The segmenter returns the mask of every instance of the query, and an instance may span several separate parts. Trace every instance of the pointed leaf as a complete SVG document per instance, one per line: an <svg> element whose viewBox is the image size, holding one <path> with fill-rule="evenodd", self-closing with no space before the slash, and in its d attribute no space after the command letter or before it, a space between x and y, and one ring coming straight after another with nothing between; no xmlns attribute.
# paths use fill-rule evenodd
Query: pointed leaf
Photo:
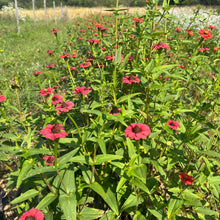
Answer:
<svg viewBox="0 0 220 220"><path fill-rule="evenodd" d="M10 204L14 204L19 203L32 198L38 195L40 193L36 190L34 189L30 189L32 190L29 190L17 198L15 198L12 202L11 200Z"/></svg>
<svg viewBox="0 0 220 220"><path fill-rule="evenodd" d="M36 209L43 209L52 203L57 197L57 195L55 195L52 193L48 193L40 202L36 207Z"/></svg>
<svg viewBox="0 0 220 220"><path fill-rule="evenodd" d="M66 220L76 220L76 210L77 202L75 193L70 193L70 195L64 194L60 195L59 200L60 205L63 212Z"/></svg>

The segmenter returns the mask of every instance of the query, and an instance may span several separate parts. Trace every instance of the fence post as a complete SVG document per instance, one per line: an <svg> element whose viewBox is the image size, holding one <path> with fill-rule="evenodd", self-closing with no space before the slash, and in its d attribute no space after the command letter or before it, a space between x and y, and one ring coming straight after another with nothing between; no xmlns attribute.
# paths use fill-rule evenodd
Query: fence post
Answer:
<svg viewBox="0 0 220 220"><path fill-rule="evenodd" d="M45 16L46 25L48 26L48 20L47 11L46 4L46 0L44 0L44 4Z"/></svg>
<svg viewBox="0 0 220 220"><path fill-rule="evenodd" d="M57 25L56 12L55 1L53 1L53 5L54 13L54 17L55 25Z"/></svg>
<svg viewBox="0 0 220 220"><path fill-rule="evenodd" d="M65 7L65 22L68 22L68 12L66 4Z"/></svg>
<svg viewBox="0 0 220 220"><path fill-rule="evenodd" d="M35 0L32 0L33 12L34 26L36 26L35 13Z"/></svg>
<svg viewBox="0 0 220 220"><path fill-rule="evenodd" d="M19 15L18 11L17 0L15 0L15 4L16 14L17 26L17 30L18 34L20 34L20 30L19 19Z"/></svg>
<svg viewBox="0 0 220 220"><path fill-rule="evenodd" d="M60 4L61 10L60 19L62 24L63 20L63 11L62 2Z"/></svg>

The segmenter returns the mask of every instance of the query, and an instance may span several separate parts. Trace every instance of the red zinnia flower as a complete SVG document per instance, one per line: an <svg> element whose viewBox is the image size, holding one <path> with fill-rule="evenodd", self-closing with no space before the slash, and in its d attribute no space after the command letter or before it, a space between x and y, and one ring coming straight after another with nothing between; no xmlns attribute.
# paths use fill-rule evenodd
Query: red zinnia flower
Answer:
<svg viewBox="0 0 220 220"><path fill-rule="evenodd" d="M53 27L53 30L51 32L55 34L56 36L57 34L57 32L61 31L58 29L54 29Z"/></svg>
<svg viewBox="0 0 220 220"><path fill-rule="evenodd" d="M69 112L69 109L70 111L73 107L74 105L75 104L70 101L66 101L68 102L65 102L58 106L56 106L55 110L59 110L58 113L59 114L61 114L61 112Z"/></svg>
<svg viewBox="0 0 220 220"><path fill-rule="evenodd" d="M55 105L59 103L62 103L63 101L63 97L58 95L59 94L55 94L52 98L52 104Z"/></svg>
<svg viewBox="0 0 220 220"><path fill-rule="evenodd" d="M42 158L44 159L42 160L45 160L46 165L53 165L54 163L55 157L53 156L46 156Z"/></svg>
<svg viewBox="0 0 220 220"><path fill-rule="evenodd" d="M212 77L212 78L213 80L215 76L211 73L208 75Z"/></svg>
<svg viewBox="0 0 220 220"><path fill-rule="evenodd" d="M47 54L51 54L50 55L53 53L53 50L49 50L48 49Z"/></svg>
<svg viewBox="0 0 220 220"><path fill-rule="evenodd" d="M103 25L101 24L96 24L95 27L99 29L103 28Z"/></svg>
<svg viewBox="0 0 220 220"><path fill-rule="evenodd" d="M105 58L108 60L113 60L113 56L111 55L107 55Z"/></svg>
<svg viewBox="0 0 220 220"><path fill-rule="evenodd" d="M49 68L53 68L54 66L54 64L50 64L45 67Z"/></svg>
<svg viewBox="0 0 220 220"><path fill-rule="evenodd" d="M191 185L193 182L193 177L190 176L183 172L179 174L179 178L183 181L184 185Z"/></svg>
<svg viewBox="0 0 220 220"><path fill-rule="evenodd" d="M212 25L209 25L210 30L211 29L215 29L216 27Z"/></svg>
<svg viewBox="0 0 220 220"><path fill-rule="evenodd" d="M44 88L40 90L40 94L41 96L45 96L51 94L53 92L53 88Z"/></svg>
<svg viewBox="0 0 220 220"><path fill-rule="evenodd" d="M0 95L0 103L4 101L6 98L4 95Z"/></svg>
<svg viewBox="0 0 220 220"><path fill-rule="evenodd" d="M40 71L36 71L32 73L33 75L37 76L42 72Z"/></svg>
<svg viewBox="0 0 220 220"><path fill-rule="evenodd" d="M40 133L40 134L45 135L45 137L49 139L54 140L58 138L65 138L68 134L64 131L60 131L63 129L64 129L62 125L63 124L59 124L57 123L53 125L50 124L46 125L46 128L42 129Z"/></svg>
<svg viewBox="0 0 220 220"><path fill-rule="evenodd" d="M85 62L81 64L78 65L82 68L86 68L90 66L92 64L89 62Z"/></svg>
<svg viewBox="0 0 220 220"><path fill-rule="evenodd" d="M182 65L178 65L179 68L184 69L185 69L185 66Z"/></svg>
<svg viewBox="0 0 220 220"><path fill-rule="evenodd" d="M22 216L18 219L21 220L26 220L30 219L39 220L43 220L44 218L44 214L40 211L42 210L31 208L33 209L31 209L28 211L22 214Z"/></svg>
<svg viewBox="0 0 220 220"><path fill-rule="evenodd" d="M201 37L205 39L205 40L210 38L214 35L211 34L211 30L206 29L206 30L201 29L200 28L199 33L201 36Z"/></svg>
<svg viewBox="0 0 220 220"><path fill-rule="evenodd" d="M168 125L171 129L175 130L181 125L179 123L175 121L169 120L167 124L167 127Z"/></svg>
<svg viewBox="0 0 220 220"><path fill-rule="evenodd" d="M153 45L152 48L157 50L162 49L170 50L168 49L170 49L169 45L165 44L161 42L158 43Z"/></svg>
<svg viewBox="0 0 220 220"><path fill-rule="evenodd" d="M93 89L91 88L87 88L83 86L84 87L80 87L74 88L76 89L72 91L76 94L80 93L85 95L89 95L87 94Z"/></svg>
<svg viewBox="0 0 220 220"><path fill-rule="evenodd" d="M123 83L133 84L131 83L135 82L133 83L139 83L140 81L141 80L137 77L132 75L130 75L123 78Z"/></svg>
<svg viewBox="0 0 220 220"><path fill-rule="evenodd" d="M176 31L181 31L181 28L175 28Z"/></svg>
<svg viewBox="0 0 220 220"><path fill-rule="evenodd" d="M138 23L140 24L141 22L142 24L143 18L139 18L139 20L136 16L134 19L133 17L133 20L135 24Z"/></svg>
<svg viewBox="0 0 220 220"><path fill-rule="evenodd" d="M144 139L148 136L149 136L151 132L150 128L146 125L141 123L137 124L138 123L133 123L125 129L125 137L129 137L130 139L141 140L139 139Z"/></svg>

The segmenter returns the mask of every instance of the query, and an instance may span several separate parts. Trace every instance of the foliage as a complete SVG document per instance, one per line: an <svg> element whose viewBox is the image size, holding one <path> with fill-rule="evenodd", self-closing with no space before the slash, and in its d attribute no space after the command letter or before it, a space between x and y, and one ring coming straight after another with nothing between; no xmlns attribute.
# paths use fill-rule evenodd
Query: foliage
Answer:
<svg viewBox="0 0 220 220"><path fill-rule="evenodd" d="M36 69L25 70L32 76L34 88L37 88L37 96L30 99L30 106L22 106L20 91L24 80L18 68L14 68L15 73L10 81L5 80L5 84L16 94L18 105L12 105L9 97L5 91L0 94L1 156L0 160L5 166L10 168L8 189L19 188L22 193L11 202L21 215L32 208L39 209L44 213L46 220L53 219L144 219L218 219L220 210L219 195L220 180L219 123L219 96L220 76L219 31L214 25L202 27L194 26L196 22L189 23L186 30L174 22L177 18L168 12L172 7L164 0L162 11L152 2L146 3L146 13L141 16L129 14L127 10L121 8L111 9L112 14L99 13L76 19L66 29L62 26L50 29L50 39L43 51L48 58ZM7 59L3 57L4 73L9 68ZM192 22L200 17L195 12ZM9 166L12 160L16 162L14 167ZM1 56L5 56L5 51L1 51ZM46 42L42 35L42 42Z"/></svg>

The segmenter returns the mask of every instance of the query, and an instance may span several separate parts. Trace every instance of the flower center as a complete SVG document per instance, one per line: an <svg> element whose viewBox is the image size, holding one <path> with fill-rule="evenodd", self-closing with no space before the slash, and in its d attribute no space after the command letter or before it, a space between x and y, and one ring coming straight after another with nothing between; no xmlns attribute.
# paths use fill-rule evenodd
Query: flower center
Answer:
<svg viewBox="0 0 220 220"><path fill-rule="evenodd" d="M53 97L52 99L53 101L57 101L59 99L57 97Z"/></svg>
<svg viewBox="0 0 220 220"><path fill-rule="evenodd" d="M31 217L29 216L24 219L26 220L36 220L35 217Z"/></svg>
<svg viewBox="0 0 220 220"><path fill-rule="evenodd" d="M120 113L119 109L117 107L113 107L111 111L111 113Z"/></svg>
<svg viewBox="0 0 220 220"><path fill-rule="evenodd" d="M135 80L135 79L131 74L129 77L129 80Z"/></svg>
<svg viewBox="0 0 220 220"><path fill-rule="evenodd" d="M61 107L64 108L68 107L69 106L65 103L62 103Z"/></svg>
<svg viewBox="0 0 220 220"><path fill-rule="evenodd" d="M175 126L175 125L172 121L170 124L171 126Z"/></svg>
<svg viewBox="0 0 220 220"><path fill-rule="evenodd" d="M51 157L50 156L47 160L47 162L52 163L53 162L53 158Z"/></svg>
<svg viewBox="0 0 220 220"><path fill-rule="evenodd" d="M143 131L139 128L140 127L136 125L132 130L135 134L137 133L141 133L139 132Z"/></svg>
<svg viewBox="0 0 220 220"><path fill-rule="evenodd" d="M51 130L52 133L59 133L60 132L60 128L58 123L57 122Z"/></svg>
<svg viewBox="0 0 220 220"><path fill-rule="evenodd" d="M206 34L210 33L206 30L206 31L203 32Z"/></svg>

